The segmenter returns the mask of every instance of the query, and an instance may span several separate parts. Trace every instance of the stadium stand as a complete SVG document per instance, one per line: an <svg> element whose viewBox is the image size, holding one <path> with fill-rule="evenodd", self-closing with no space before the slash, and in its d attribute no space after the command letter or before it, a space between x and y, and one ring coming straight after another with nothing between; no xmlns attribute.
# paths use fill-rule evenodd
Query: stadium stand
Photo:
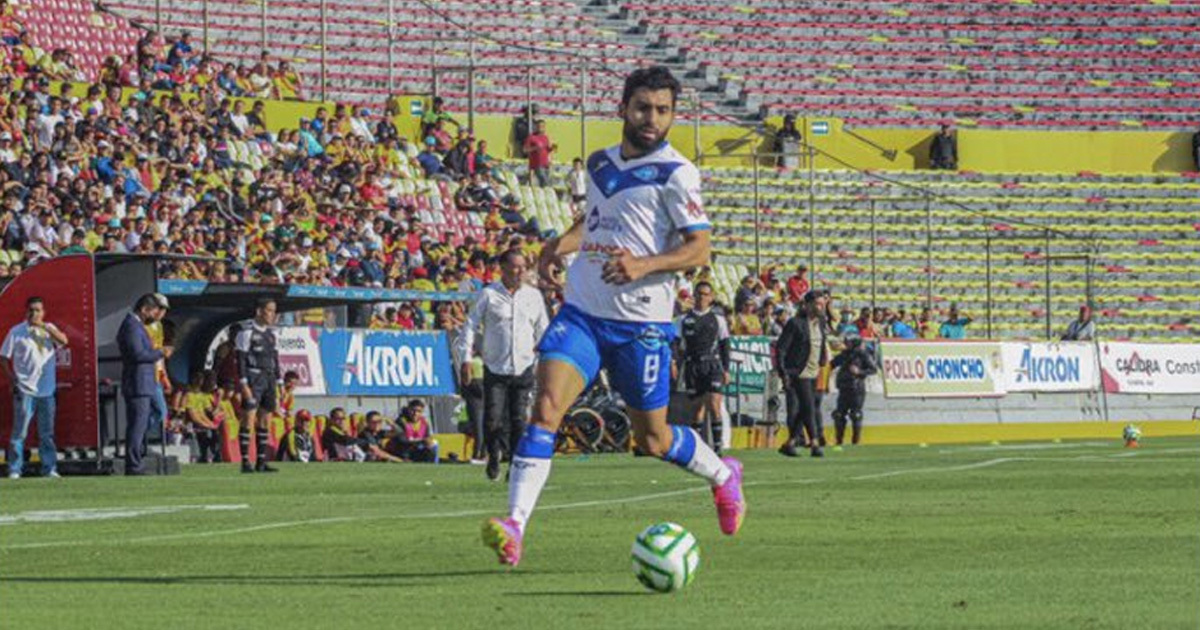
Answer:
<svg viewBox="0 0 1200 630"><path fill-rule="evenodd" d="M908 126L956 120L962 125L1048 128L1185 128L1193 121L1197 107L1195 63L1200 56L1200 14L1194 4L1159 2L1010 2L946 3L932 1L791 3L784 0L753 0L733 5L715 0L685 3L608 2L609 6L688 68L704 73L727 97L756 112L845 117L850 124Z"/></svg>

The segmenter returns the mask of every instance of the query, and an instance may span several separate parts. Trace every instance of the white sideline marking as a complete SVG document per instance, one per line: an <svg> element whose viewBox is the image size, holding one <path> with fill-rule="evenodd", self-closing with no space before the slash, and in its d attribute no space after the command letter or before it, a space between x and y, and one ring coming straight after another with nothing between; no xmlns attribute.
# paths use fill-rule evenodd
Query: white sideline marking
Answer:
<svg viewBox="0 0 1200 630"><path fill-rule="evenodd" d="M1120 444L1115 440L1107 442L1094 441L1086 442L1052 443L1034 443L969 446L954 447L939 449L940 454L971 452L1011 451L1069 449L1100 447L1116 447Z"/></svg>
<svg viewBox="0 0 1200 630"><path fill-rule="evenodd" d="M221 536L304 526L377 520L422 520L484 516L497 513L495 508L416 514L335 517L281 522L229 529L149 536L118 540L106 539L91 539L68 541L51 541L0 546L0 550L13 550L96 545L119 545ZM1044 461L1077 462L1114 461L1114 455L1102 456L1081 455L1076 457L1006 457L959 465L902 469L847 478L851 480L872 480L910 474L955 472L985 468L1007 463ZM705 485L678 490L624 498L592 500L549 505L538 508L543 511L563 510L640 502L708 491ZM798 480L747 482L746 487L774 485L806 485L829 481L821 478L806 478ZM1171 452L1200 452L1199 448L1187 448L1148 452L1152 454ZM1138 450L1116 455L1126 459L1143 453ZM1148 457L1132 461L1151 461Z"/></svg>
<svg viewBox="0 0 1200 630"><path fill-rule="evenodd" d="M248 509L249 504L217 504L215 505L189 505L89 508L22 512L11 515L0 515L0 525L13 525L24 523L66 522L120 519L174 513L191 510L206 511L224 511Z"/></svg>

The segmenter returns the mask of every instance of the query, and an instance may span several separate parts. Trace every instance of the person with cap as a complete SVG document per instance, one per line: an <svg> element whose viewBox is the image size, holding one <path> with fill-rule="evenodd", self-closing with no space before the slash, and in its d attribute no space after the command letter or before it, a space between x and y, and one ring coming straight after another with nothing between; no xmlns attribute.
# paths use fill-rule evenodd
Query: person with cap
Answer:
<svg viewBox="0 0 1200 630"><path fill-rule="evenodd" d="M797 444L804 440L803 433L807 433L812 457L822 457L823 452L820 446L816 421L817 381L821 368L829 362L829 349L826 326L821 318L825 308L824 299L818 291L810 291L804 295L799 313L789 320L778 340L775 354L776 370L785 384L789 437L779 450L783 454L790 457L797 457Z"/></svg>
<svg viewBox="0 0 1200 630"><path fill-rule="evenodd" d="M436 178L442 175L444 168L442 159L435 153L435 149L437 142L432 136L427 136L424 140L424 147L417 157L417 161L421 168L427 178Z"/></svg>
<svg viewBox="0 0 1200 630"><path fill-rule="evenodd" d="M0 347L0 370L12 389L13 423L7 459L10 479L19 479L23 470L24 444L29 425L36 416L42 476L54 478L59 476L56 469L57 453L54 437L56 380L56 353L59 348L68 346L68 338L55 325L45 320L45 306L42 298L34 296L26 300L26 319L10 329Z"/></svg>
<svg viewBox="0 0 1200 630"><path fill-rule="evenodd" d="M1072 321L1069 325L1066 332L1060 339L1064 341L1090 341L1095 338L1096 330L1092 315L1092 309L1087 305L1082 305L1079 310L1079 315L1077 319Z"/></svg>
<svg viewBox="0 0 1200 630"><path fill-rule="evenodd" d="M502 456L510 459L524 431L534 382L535 347L548 327L549 319L541 292L523 282L528 263L519 250L511 249L500 255L501 280L485 287L471 309L458 341L457 357L474 357L477 337L482 337L484 368L485 446L488 457L486 475L489 480L498 480ZM474 378L466 361L460 367L462 387L469 385Z"/></svg>
<svg viewBox="0 0 1200 630"><path fill-rule="evenodd" d="M871 353L863 345L862 338L855 333L844 335L845 347L832 361L831 366L837 370L836 382L838 389L837 405L833 415L835 426L836 450L840 450L843 444L846 426L849 422L852 428L852 444L858 444L861 438L863 418L863 407L866 393L865 379L879 371Z"/></svg>
<svg viewBox="0 0 1200 630"><path fill-rule="evenodd" d="M122 361L121 387L126 409L125 454L125 475L144 475L145 440L152 411L152 399L158 387L156 379L156 367L159 361L170 357L173 352L173 347L165 346L161 349L155 349L145 326L158 318L170 307L167 298L161 294L147 293L140 297L132 310L123 320L118 332L117 341Z"/></svg>

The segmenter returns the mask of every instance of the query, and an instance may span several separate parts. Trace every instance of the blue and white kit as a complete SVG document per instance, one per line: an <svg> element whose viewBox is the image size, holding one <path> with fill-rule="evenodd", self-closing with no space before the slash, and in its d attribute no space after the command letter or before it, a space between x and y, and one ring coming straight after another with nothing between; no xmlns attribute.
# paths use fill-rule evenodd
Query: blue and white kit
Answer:
<svg viewBox="0 0 1200 630"><path fill-rule="evenodd" d="M682 233L711 229L700 196L700 175L698 169L665 141L651 153L633 160L621 159L619 145L592 154L587 163L588 182L585 230L580 249L569 269L564 306L551 323L538 348L542 360L560 360L574 366L588 385L601 367L607 368L612 385L631 408L647 411L666 407L669 396L670 343L676 334L672 323L674 274L658 272L624 285L609 284L602 279L603 267L614 247L627 250L636 257L660 255L682 245Z"/></svg>

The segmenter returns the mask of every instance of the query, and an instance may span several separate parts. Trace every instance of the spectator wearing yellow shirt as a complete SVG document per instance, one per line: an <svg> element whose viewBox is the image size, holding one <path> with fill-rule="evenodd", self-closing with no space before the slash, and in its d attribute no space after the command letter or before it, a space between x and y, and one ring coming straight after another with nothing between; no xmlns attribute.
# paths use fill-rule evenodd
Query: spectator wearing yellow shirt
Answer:
<svg viewBox="0 0 1200 630"><path fill-rule="evenodd" d="M294 70L287 61L281 61L277 70L273 76L273 81L277 97L283 100L304 100L301 77L298 72Z"/></svg>
<svg viewBox="0 0 1200 630"><path fill-rule="evenodd" d="M188 388L179 392L176 397L176 408L182 410L187 420L192 426L192 431L196 439L198 450L197 463L213 463L221 461L220 450L220 423L217 419L218 414L219 396L215 391L215 376L209 371L198 371L193 374Z"/></svg>
<svg viewBox="0 0 1200 630"><path fill-rule="evenodd" d="M741 310L733 316L731 327L731 334L736 336L741 335L761 335L763 331L761 320L755 312L755 303L751 300L746 300L741 305Z"/></svg>

